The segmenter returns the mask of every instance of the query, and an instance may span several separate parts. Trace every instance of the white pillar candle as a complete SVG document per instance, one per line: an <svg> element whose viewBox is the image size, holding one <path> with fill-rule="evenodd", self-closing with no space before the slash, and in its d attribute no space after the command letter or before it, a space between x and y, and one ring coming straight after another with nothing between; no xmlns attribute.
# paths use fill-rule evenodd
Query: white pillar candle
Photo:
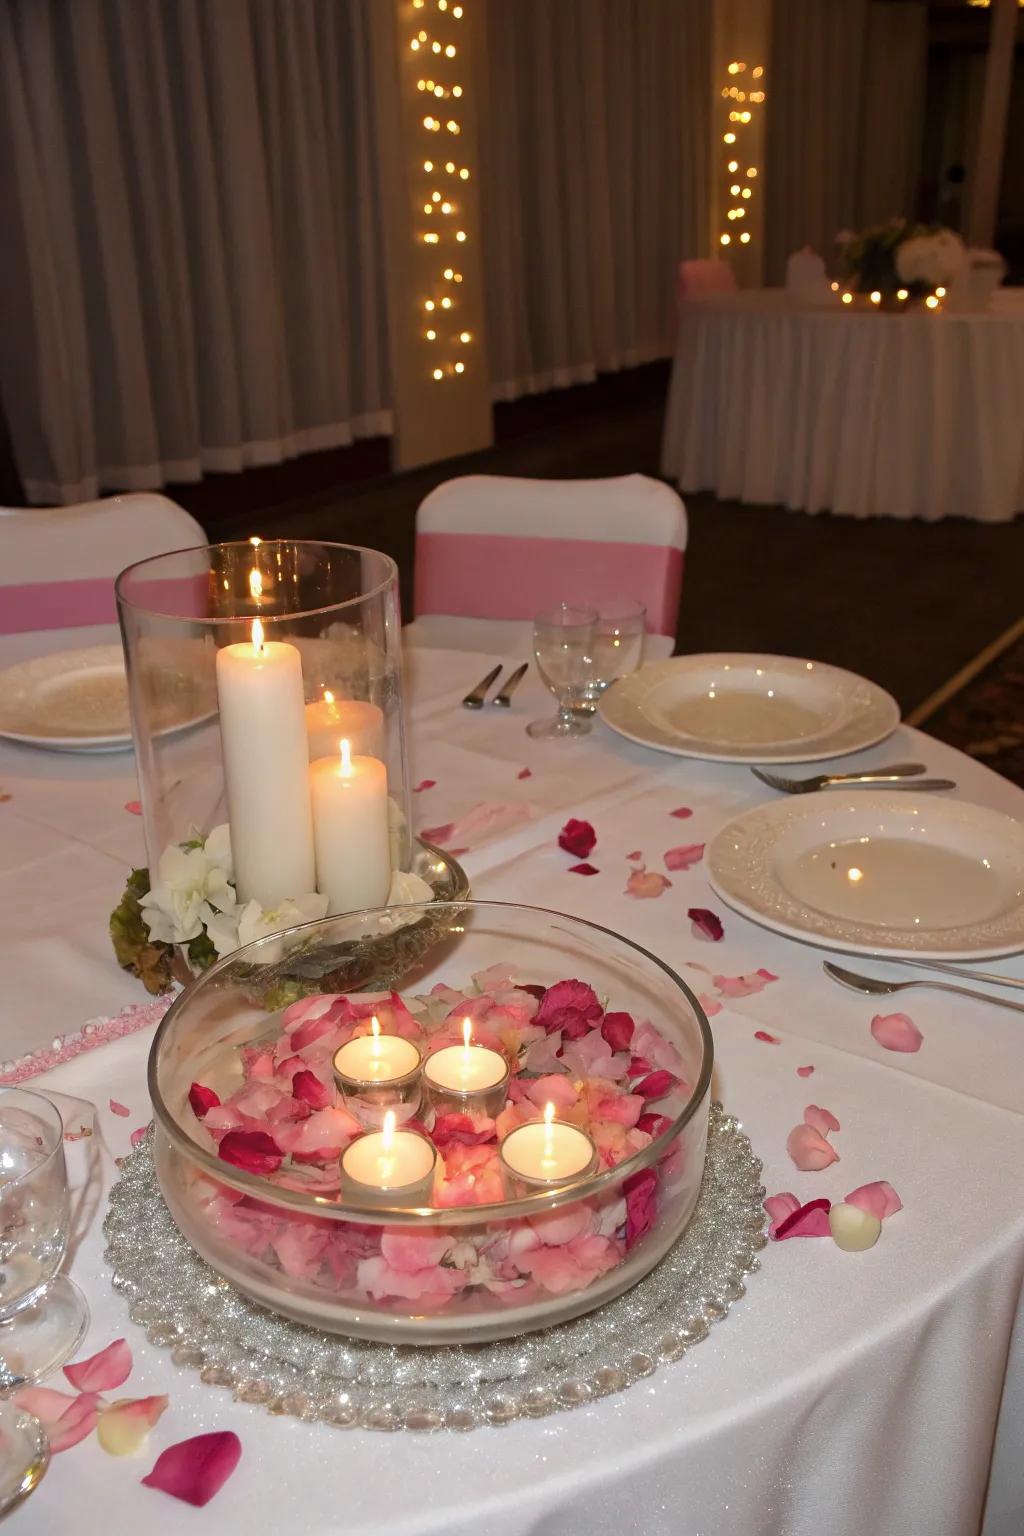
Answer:
<svg viewBox="0 0 1024 1536"><path fill-rule="evenodd" d="M352 755L384 758L384 713L378 706L366 701L337 699L329 690L325 690L323 699L306 705L306 721L310 762L337 754L341 738L348 739Z"/></svg>
<svg viewBox="0 0 1024 1536"><path fill-rule="evenodd" d="M400 1036L382 1034L376 1016L371 1019L371 1034L354 1038L339 1048L333 1058L334 1070L345 1088L394 1083L407 1078L419 1069L422 1054L414 1043Z"/></svg>
<svg viewBox="0 0 1024 1536"><path fill-rule="evenodd" d="M265 642L260 619L253 620L251 641L222 647L216 655L216 678L225 781L238 900L257 899L264 908L273 908L285 900L308 894L316 889L301 659L297 648L284 642Z"/></svg>
<svg viewBox="0 0 1024 1536"><path fill-rule="evenodd" d="M341 1159L343 1191L363 1200L385 1197L409 1199L416 1198L428 1204L432 1196L432 1184L436 1158L435 1148L425 1137L416 1132L396 1129L395 1111L387 1111L381 1131L367 1133L353 1141L343 1153Z"/></svg>
<svg viewBox="0 0 1024 1536"><path fill-rule="evenodd" d="M516 1128L501 1142L500 1157L507 1170L519 1180L534 1186L550 1186L571 1180L591 1171L596 1162L595 1146L589 1135L574 1125L554 1121L554 1105L550 1102L545 1108L543 1119Z"/></svg>
<svg viewBox="0 0 1024 1536"><path fill-rule="evenodd" d="M318 891L329 898L328 913L337 915L386 904L391 880L390 848L386 767L378 758L351 755L349 740L342 738L339 754L314 761L309 768Z"/></svg>

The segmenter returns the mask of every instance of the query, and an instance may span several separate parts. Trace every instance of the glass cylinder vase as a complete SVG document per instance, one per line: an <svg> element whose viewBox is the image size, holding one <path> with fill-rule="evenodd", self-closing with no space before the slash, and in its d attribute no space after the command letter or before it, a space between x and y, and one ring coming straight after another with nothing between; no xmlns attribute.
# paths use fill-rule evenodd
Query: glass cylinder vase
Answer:
<svg viewBox="0 0 1024 1536"><path fill-rule="evenodd" d="M230 828L230 854L238 904L255 901L268 913L318 891L334 914L382 904L394 873L412 868L408 778L403 723L398 574L394 560L375 550L339 544L278 540L220 544L161 555L126 568L116 582L149 867L153 879L167 850L202 843L217 829Z"/></svg>

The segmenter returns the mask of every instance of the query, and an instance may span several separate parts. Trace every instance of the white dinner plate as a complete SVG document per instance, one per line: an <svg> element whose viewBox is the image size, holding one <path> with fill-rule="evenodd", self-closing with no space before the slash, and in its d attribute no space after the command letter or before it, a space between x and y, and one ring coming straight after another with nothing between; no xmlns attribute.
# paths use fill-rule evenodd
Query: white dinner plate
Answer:
<svg viewBox="0 0 1024 1536"><path fill-rule="evenodd" d="M122 647L115 643L55 653L26 661L0 671L0 736L31 745L60 751L97 752L124 750L132 746L127 684ZM195 688L183 675L165 667L161 673L166 721L156 732L157 736L186 728L212 716L212 698L197 699Z"/></svg>
<svg viewBox="0 0 1024 1536"><path fill-rule="evenodd" d="M600 701L600 715L613 730L633 741L679 755L719 761L770 764L797 763L844 755L876 744L892 733L900 722L899 707L891 695L869 681L844 670L806 659L742 653L709 653L674 658L647 666L614 684Z"/></svg>
<svg viewBox="0 0 1024 1536"><path fill-rule="evenodd" d="M705 860L712 889L730 906L764 927L835 950L912 958L926 955L952 961L991 958L1024 950L1024 824L1006 815L969 803L903 791L830 791L764 804L733 819L713 838Z"/></svg>

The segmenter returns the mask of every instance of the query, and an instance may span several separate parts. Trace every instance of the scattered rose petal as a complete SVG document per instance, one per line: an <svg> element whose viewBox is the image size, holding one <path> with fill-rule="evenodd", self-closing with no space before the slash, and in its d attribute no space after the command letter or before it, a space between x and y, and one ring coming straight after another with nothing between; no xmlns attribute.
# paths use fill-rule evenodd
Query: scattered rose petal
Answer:
<svg viewBox="0 0 1024 1536"><path fill-rule="evenodd" d="M922 1033L908 1016L902 1013L894 1013L887 1015L877 1015L872 1019L870 1028L872 1036L886 1050L903 1053L915 1053L920 1049L923 1038Z"/></svg>
<svg viewBox="0 0 1024 1536"><path fill-rule="evenodd" d="M716 914L708 909L694 908L688 909L687 916L690 918L694 937L714 942L720 941L724 934L723 924Z"/></svg>
<svg viewBox="0 0 1024 1536"><path fill-rule="evenodd" d="M842 1201L831 1207L828 1220L831 1234L837 1246L844 1251L855 1252L864 1251L874 1246L881 1234L882 1226L881 1220L871 1212Z"/></svg>
<svg viewBox="0 0 1024 1536"><path fill-rule="evenodd" d="M881 1221L903 1209L902 1200L888 1181L881 1180L862 1185L847 1195L845 1203L860 1208Z"/></svg>
<svg viewBox="0 0 1024 1536"><path fill-rule="evenodd" d="M11 793L6 791L0 791L0 803L9 803L13 798ZM139 808L139 813L141 813L141 805ZM127 805L125 808L128 809Z"/></svg>
<svg viewBox="0 0 1024 1536"><path fill-rule="evenodd" d="M470 852L469 847L454 847L447 850L452 857L460 857L464 856Z"/></svg>
<svg viewBox="0 0 1024 1536"><path fill-rule="evenodd" d="M98 1392L86 1392L73 1397L50 1388L24 1388L13 1395L15 1405L38 1418L47 1436L51 1452L56 1453L69 1449L89 1435L97 1423L101 1402Z"/></svg>
<svg viewBox="0 0 1024 1536"><path fill-rule="evenodd" d="M699 993L697 998L709 1019L715 1016L722 1011L723 1006L721 1002L707 994Z"/></svg>
<svg viewBox="0 0 1024 1536"><path fill-rule="evenodd" d="M412 793L420 793L435 787L436 781L429 779L425 779L413 787Z"/></svg>
<svg viewBox="0 0 1024 1536"><path fill-rule="evenodd" d="M259 1175L265 1175L275 1172L283 1162L283 1153L270 1135L262 1131L244 1131L234 1130L227 1133L220 1141L218 1151L220 1158L244 1171Z"/></svg>
<svg viewBox="0 0 1024 1536"><path fill-rule="evenodd" d="M241 1456L241 1443L237 1435L230 1431L202 1434L170 1446L161 1453L151 1471L141 1482L145 1485L159 1489L195 1506L203 1506L209 1502L232 1474Z"/></svg>
<svg viewBox="0 0 1024 1536"><path fill-rule="evenodd" d="M192 1082L189 1092L189 1104L197 1118L202 1119L212 1108L219 1107L221 1103L219 1096L211 1089L197 1082Z"/></svg>
<svg viewBox="0 0 1024 1536"><path fill-rule="evenodd" d="M669 813L672 817L679 819L689 819L693 814L692 808L687 807L680 807L673 810Z"/></svg>
<svg viewBox="0 0 1024 1536"><path fill-rule="evenodd" d="M702 859L705 848L705 844L682 845L668 850L663 855L666 868L673 872L687 870Z"/></svg>
<svg viewBox="0 0 1024 1536"><path fill-rule="evenodd" d="M769 1238L775 1238L778 1225L800 1209L800 1203L796 1195L787 1191L771 1196L767 1196L763 1202L764 1208L770 1217Z"/></svg>
<svg viewBox="0 0 1024 1536"><path fill-rule="evenodd" d="M482 802L475 805L455 821L428 829L422 829L419 835L427 841L442 846L453 855L476 848L502 834L507 834L532 820L536 814L536 808L528 801L520 800L511 802Z"/></svg>
<svg viewBox="0 0 1024 1536"><path fill-rule="evenodd" d="M802 1124L794 1127L787 1138L786 1149L797 1168L803 1171L820 1171L839 1159L835 1150L820 1132L808 1124Z"/></svg>
<svg viewBox="0 0 1024 1536"><path fill-rule="evenodd" d="M665 1070L658 1070L648 1074L635 1085L631 1091L641 1096L645 1099L656 1100L665 1096L675 1084L677 1080L673 1074Z"/></svg>
<svg viewBox="0 0 1024 1536"><path fill-rule="evenodd" d="M99 1418L97 1437L102 1448L111 1455L126 1456L136 1454L143 1446L151 1430L168 1406L169 1398L165 1394L137 1399L125 1399L116 1401L102 1411Z"/></svg>
<svg viewBox="0 0 1024 1536"><path fill-rule="evenodd" d="M528 767L524 767L518 772L516 776L518 780L524 780L532 777L532 770Z"/></svg>
<svg viewBox="0 0 1024 1536"><path fill-rule="evenodd" d="M673 884L668 878L655 871L650 871L640 868L631 872L628 878L624 893L637 899L650 899L659 897Z"/></svg>
<svg viewBox="0 0 1024 1536"><path fill-rule="evenodd" d="M451 837L454 830L455 823L449 823L430 828L423 828L420 834L423 839L431 843L441 846L445 845Z"/></svg>
<svg viewBox="0 0 1024 1536"><path fill-rule="evenodd" d="M824 1136L840 1131L840 1123L830 1111L815 1105L808 1105L804 1112L804 1122Z"/></svg>
<svg viewBox="0 0 1024 1536"><path fill-rule="evenodd" d="M569 867L568 872L586 876L596 875L600 872L598 868L590 863L584 861Z"/></svg>
<svg viewBox="0 0 1024 1536"><path fill-rule="evenodd" d="M807 1078L814 1074L815 1068L813 1065L798 1066L796 1070L798 1076L802 1078Z"/></svg>
<svg viewBox="0 0 1024 1536"><path fill-rule="evenodd" d="M635 850L625 855L628 861L635 862L641 862L643 856L641 850Z"/></svg>
<svg viewBox="0 0 1024 1536"><path fill-rule="evenodd" d="M120 1337L102 1350L85 1360L64 1366L63 1373L72 1386L79 1392L102 1392L119 1387L126 1381L133 1367L132 1353L125 1339Z"/></svg>
<svg viewBox="0 0 1024 1536"><path fill-rule="evenodd" d="M780 1241L792 1237L825 1237L830 1235L829 1217L830 1213L830 1202L826 1199L822 1198L808 1202L776 1224L774 1235L775 1240Z"/></svg>
<svg viewBox="0 0 1024 1536"><path fill-rule="evenodd" d="M759 1029L754 1032L754 1039L766 1043L777 1045L780 1043L780 1038L767 1031Z"/></svg>
<svg viewBox="0 0 1024 1536"><path fill-rule="evenodd" d="M592 851L597 841L595 830L589 822L571 817L560 831L558 838L559 847L579 859L586 859Z"/></svg>
<svg viewBox="0 0 1024 1536"><path fill-rule="evenodd" d="M143 1126L138 1128L131 1133L130 1141L133 1148L137 1148L147 1135L148 1130L148 1126Z"/></svg>
<svg viewBox="0 0 1024 1536"><path fill-rule="evenodd" d="M128 813L134 815L141 816L142 812L142 808L141 801L136 799L124 803L124 810Z"/></svg>
<svg viewBox="0 0 1024 1536"><path fill-rule="evenodd" d="M120 1117L129 1117L131 1112L128 1107L111 1098L109 1101L109 1108L112 1113Z"/></svg>
<svg viewBox="0 0 1024 1536"><path fill-rule="evenodd" d="M629 1013L619 1011L606 1013L602 1022L601 1029L602 1036L614 1052L627 1050L635 1030L635 1022Z"/></svg>
<svg viewBox="0 0 1024 1536"><path fill-rule="evenodd" d="M713 975L712 981L719 995L732 999L754 995L762 991L766 985L777 980L777 976L764 968L760 968L754 972L735 976Z"/></svg>

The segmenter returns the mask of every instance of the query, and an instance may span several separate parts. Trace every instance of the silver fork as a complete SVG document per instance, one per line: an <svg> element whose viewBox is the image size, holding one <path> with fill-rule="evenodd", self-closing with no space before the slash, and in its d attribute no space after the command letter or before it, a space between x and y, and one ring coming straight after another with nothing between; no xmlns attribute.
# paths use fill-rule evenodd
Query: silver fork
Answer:
<svg viewBox="0 0 1024 1536"><path fill-rule="evenodd" d="M849 971L830 962L823 962L823 969L830 978L849 989L872 996L889 995L909 988L922 987L948 992L1024 1013L1024 1004L1006 998L947 982L928 979L905 981L886 981L868 977Z"/></svg>
<svg viewBox="0 0 1024 1536"><path fill-rule="evenodd" d="M509 677L498 694L491 701L491 707L510 708L512 694L524 677L530 664L527 662L520 665Z"/></svg>
<svg viewBox="0 0 1024 1536"><path fill-rule="evenodd" d="M503 670L502 664L497 664L461 701L463 707L472 710L479 710L483 708L485 698L488 691L498 678Z"/></svg>
<svg viewBox="0 0 1024 1536"><path fill-rule="evenodd" d="M751 771L762 782L772 788L785 793L798 794L814 792L834 786L892 784L901 787L921 789L951 789L956 787L954 781L942 779L923 779L916 776L926 772L925 765L916 763L904 763L876 770L859 773L821 774L803 779L792 779L754 767ZM914 781L903 785L905 778Z"/></svg>

